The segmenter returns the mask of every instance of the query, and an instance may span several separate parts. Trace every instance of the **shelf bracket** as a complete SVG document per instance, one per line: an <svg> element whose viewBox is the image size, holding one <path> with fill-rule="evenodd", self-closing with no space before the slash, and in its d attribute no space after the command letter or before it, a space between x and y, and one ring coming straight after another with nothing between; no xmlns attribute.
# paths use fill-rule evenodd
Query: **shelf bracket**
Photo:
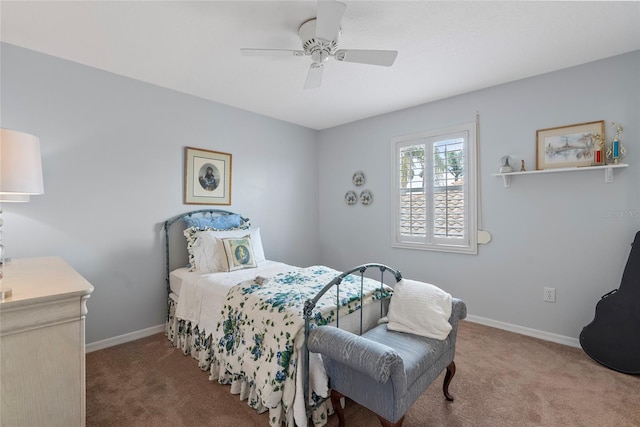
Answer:
<svg viewBox="0 0 640 427"><path fill-rule="evenodd" d="M606 167L605 166L604 171L605 179L604 177L605 183L612 183L613 181L613 168L611 167Z"/></svg>
<svg viewBox="0 0 640 427"><path fill-rule="evenodd" d="M503 175L503 183L505 188L509 188L510 186L511 177L508 175Z"/></svg>

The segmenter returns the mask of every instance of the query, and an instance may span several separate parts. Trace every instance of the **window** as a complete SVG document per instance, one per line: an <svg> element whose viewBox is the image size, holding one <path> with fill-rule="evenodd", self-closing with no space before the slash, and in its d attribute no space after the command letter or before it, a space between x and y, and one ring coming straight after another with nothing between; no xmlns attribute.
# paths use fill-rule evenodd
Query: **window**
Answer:
<svg viewBox="0 0 640 427"><path fill-rule="evenodd" d="M393 240L393 247L422 249L477 254L476 157L475 122L444 129L440 129L392 139L393 177L393 207L394 211Z"/></svg>

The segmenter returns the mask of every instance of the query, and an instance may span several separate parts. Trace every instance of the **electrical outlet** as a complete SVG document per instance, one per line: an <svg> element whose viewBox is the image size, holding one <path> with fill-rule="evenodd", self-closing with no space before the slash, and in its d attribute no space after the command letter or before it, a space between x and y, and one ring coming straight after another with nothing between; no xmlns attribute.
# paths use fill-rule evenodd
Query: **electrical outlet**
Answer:
<svg viewBox="0 0 640 427"><path fill-rule="evenodd" d="M545 302L549 302L554 303L556 302L556 288L546 287L544 289L544 293L543 298Z"/></svg>

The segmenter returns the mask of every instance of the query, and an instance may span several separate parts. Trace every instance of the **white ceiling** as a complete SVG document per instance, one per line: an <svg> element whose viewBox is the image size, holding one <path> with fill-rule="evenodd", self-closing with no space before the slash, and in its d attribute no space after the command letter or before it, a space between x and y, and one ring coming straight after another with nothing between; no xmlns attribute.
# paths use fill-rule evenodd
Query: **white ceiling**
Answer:
<svg viewBox="0 0 640 427"><path fill-rule="evenodd" d="M316 1L41 1L4 1L0 3L2 41L182 92L315 129L321 129L471 91L640 49L640 1L613 2L443 1L346 1L339 49L390 49L400 51L395 64L390 68L329 60L325 66L322 87L304 91L303 86L311 60L307 57L249 57L240 55L240 47L301 49L297 31L301 23L315 16Z"/></svg>

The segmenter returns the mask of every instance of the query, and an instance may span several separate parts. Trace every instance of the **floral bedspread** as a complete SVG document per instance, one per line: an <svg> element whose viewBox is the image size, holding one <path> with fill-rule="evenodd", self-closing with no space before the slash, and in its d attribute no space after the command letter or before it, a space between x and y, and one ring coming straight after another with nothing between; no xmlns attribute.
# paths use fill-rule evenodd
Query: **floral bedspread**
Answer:
<svg viewBox="0 0 640 427"><path fill-rule="evenodd" d="M246 393L249 405L257 409L269 409L271 426L280 426L282 422L293 426L293 404L295 395L298 358L304 339L304 326L303 309L305 301L312 298L341 272L322 266L313 266L278 274L259 283L254 281L244 282L230 289L223 309L222 318L212 336L212 350L211 378L223 384L242 383L244 388L249 387L252 391ZM339 288L340 304L339 315L343 316L360 308L360 276L351 275L344 278ZM332 288L320 300L316 306L314 320L315 325L328 324L335 320L338 309L336 302L336 287ZM363 287L364 305L386 297L390 294L390 287L381 292L379 281L365 278Z"/></svg>

